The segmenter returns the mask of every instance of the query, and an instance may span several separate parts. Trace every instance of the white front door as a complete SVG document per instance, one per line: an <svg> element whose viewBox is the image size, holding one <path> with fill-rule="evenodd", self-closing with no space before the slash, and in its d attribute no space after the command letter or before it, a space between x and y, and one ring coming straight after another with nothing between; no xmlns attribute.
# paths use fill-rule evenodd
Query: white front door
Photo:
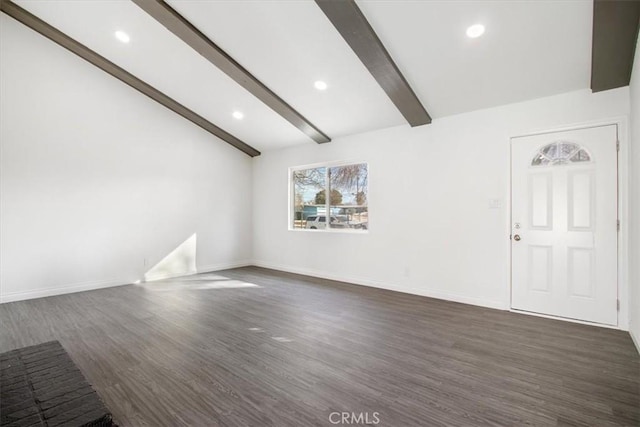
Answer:
<svg viewBox="0 0 640 427"><path fill-rule="evenodd" d="M617 326L617 125L605 126L516 138L512 138L512 308L532 312Z"/></svg>

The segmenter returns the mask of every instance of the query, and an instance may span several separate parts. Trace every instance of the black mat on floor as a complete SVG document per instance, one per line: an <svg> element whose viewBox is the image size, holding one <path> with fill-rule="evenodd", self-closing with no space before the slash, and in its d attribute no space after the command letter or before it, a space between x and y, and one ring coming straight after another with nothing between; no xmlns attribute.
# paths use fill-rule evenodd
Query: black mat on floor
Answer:
<svg viewBox="0 0 640 427"><path fill-rule="evenodd" d="M0 354L0 427L25 427L29 426L102 427L115 426L108 410L58 341L54 341L14 350Z"/></svg>

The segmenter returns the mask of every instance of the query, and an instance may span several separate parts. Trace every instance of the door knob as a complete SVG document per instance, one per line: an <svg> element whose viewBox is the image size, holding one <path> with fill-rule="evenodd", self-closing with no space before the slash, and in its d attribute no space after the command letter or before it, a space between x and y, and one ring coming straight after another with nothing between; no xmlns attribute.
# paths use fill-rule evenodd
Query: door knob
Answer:
<svg viewBox="0 0 640 427"><path fill-rule="evenodd" d="M516 234L517 235L514 235L513 239L516 241L520 241L521 239L520 235Z"/></svg>

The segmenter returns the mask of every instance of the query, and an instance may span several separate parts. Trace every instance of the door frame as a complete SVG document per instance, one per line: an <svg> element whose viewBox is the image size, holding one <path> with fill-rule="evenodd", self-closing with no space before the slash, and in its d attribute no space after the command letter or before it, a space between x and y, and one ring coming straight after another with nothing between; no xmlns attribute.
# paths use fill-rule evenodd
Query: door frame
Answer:
<svg viewBox="0 0 640 427"><path fill-rule="evenodd" d="M571 125L552 127L512 134L509 139L508 172L509 170L507 197L508 212L506 228L508 256L508 274L509 282L507 299L508 303L508 310L515 313L555 319L571 322L609 328L625 330L629 330L628 263L629 257L628 242L629 218L628 214L629 160L629 132L628 119L625 115L607 119L576 123ZM512 180L512 151L514 139L522 137L607 126L615 124L619 148L617 154L617 206L620 229L617 235L617 292L619 304L619 309L617 313L617 325L608 325L524 311L513 308L512 301L513 286L512 265L513 261L511 236L512 232L512 193L513 189Z"/></svg>

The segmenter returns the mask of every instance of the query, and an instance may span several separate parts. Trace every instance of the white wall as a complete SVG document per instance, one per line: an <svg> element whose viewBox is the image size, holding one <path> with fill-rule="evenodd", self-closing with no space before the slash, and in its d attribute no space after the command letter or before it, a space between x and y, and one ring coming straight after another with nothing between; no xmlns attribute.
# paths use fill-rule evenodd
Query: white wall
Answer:
<svg viewBox="0 0 640 427"><path fill-rule="evenodd" d="M248 263L251 257L251 158L1 13L0 104L1 135L0 218L1 248L0 299L7 301L132 282L141 279L147 271L195 234L197 238L196 257L197 267L200 271ZM193 262L172 262L193 271ZM191 251L179 251L178 256L193 256ZM167 272L171 274L190 273L186 270Z"/></svg>
<svg viewBox="0 0 640 427"><path fill-rule="evenodd" d="M509 308L509 157L510 137L528 132L629 115L629 88L622 89L595 94L587 90L435 120L433 124L412 129L405 126L337 139L326 145L312 145L265 153L254 160L254 261L258 265L335 279L500 308ZM370 166L370 230L368 234L339 234L308 231L288 231L288 167L337 160L367 161ZM501 199L502 208L490 209L490 199ZM627 325L626 307L620 315L622 328ZM622 128L623 144L627 130ZM626 294L626 284L620 291Z"/></svg>
<svg viewBox="0 0 640 427"><path fill-rule="evenodd" d="M630 332L640 352L640 45L636 51L630 89L631 115L631 140L630 145L629 168L631 172L630 183L630 219L629 223L630 229L630 272L629 288L630 300L629 304L630 316Z"/></svg>

